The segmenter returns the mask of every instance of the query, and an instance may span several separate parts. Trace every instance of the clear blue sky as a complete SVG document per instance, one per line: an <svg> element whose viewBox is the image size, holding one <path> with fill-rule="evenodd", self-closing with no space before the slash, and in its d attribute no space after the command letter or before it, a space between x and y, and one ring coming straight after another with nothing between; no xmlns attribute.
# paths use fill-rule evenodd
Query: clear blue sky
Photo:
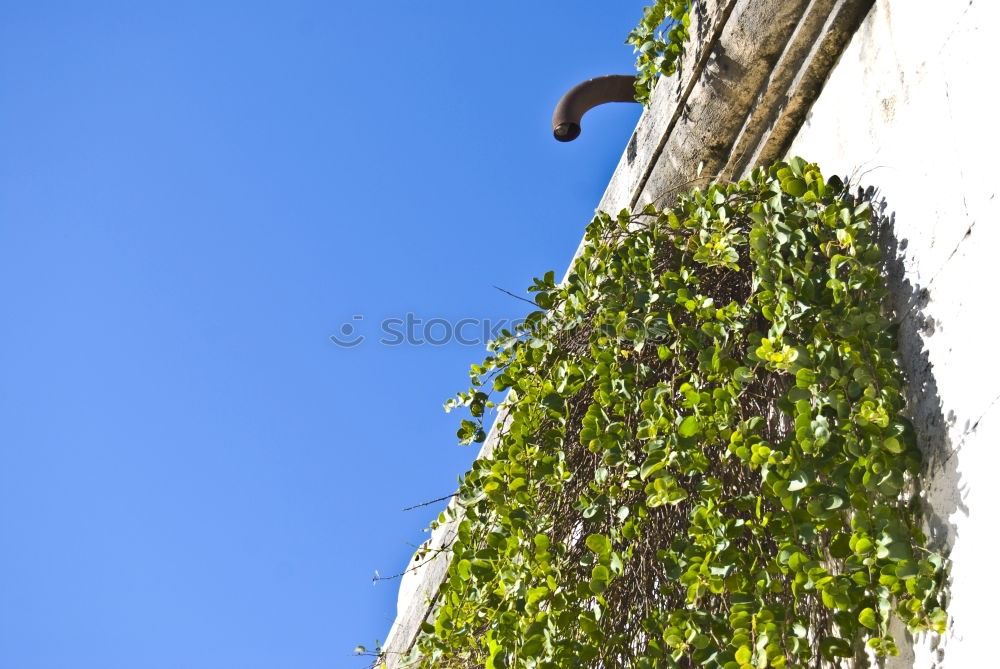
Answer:
<svg viewBox="0 0 1000 669"><path fill-rule="evenodd" d="M644 0L467 2L188 2L0 2L0 620L0 669L311 669L365 666L351 649L384 637L395 614L396 582L372 585L372 576L400 571L441 505L403 513L400 508L450 493L476 451L455 445L458 416L441 411L442 401L467 384L467 366L484 355L482 346L381 346L377 324L383 318L514 318L527 306L492 289L493 284L519 292L544 271L565 269L639 115L638 105L612 105L589 113L580 139L566 146L552 140L548 120L560 93L585 77L632 70L633 56L623 39L640 16ZM354 348L339 348L329 339L348 321L368 339Z"/></svg>

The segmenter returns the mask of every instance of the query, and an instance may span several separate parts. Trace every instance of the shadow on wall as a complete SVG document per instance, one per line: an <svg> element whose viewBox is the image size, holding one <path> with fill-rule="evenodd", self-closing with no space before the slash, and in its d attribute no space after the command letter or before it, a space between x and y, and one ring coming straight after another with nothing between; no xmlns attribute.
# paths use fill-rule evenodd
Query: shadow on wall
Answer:
<svg viewBox="0 0 1000 669"><path fill-rule="evenodd" d="M969 516L969 509L965 502L968 492L962 483L956 455L962 444L954 444L949 434L956 420L953 410L945 413L925 342L940 324L925 312L930 296L928 288L912 283L904 271L908 240L896 237L894 212L886 213L887 204L874 187L870 187L861 194L871 202L876 216L876 228L883 254L883 272L887 279L893 320L899 326L897 344L900 364L907 381L907 403L924 461L921 479L917 483L922 502L929 549L948 557L955 543L958 530L952 519L957 511ZM913 651L914 638L897 622L892 631L898 641L901 654L882 667L912 667L916 658ZM944 661L944 652L940 638L933 637L932 642L937 662ZM944 602L949 600L949 582L943 586Z"/></svg>

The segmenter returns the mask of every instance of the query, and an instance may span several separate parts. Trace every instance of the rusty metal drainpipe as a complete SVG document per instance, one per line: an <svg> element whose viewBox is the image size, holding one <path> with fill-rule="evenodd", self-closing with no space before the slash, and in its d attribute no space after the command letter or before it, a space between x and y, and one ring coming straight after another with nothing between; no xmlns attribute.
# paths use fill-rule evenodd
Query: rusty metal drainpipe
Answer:
<svg viewBox="0 0 1000 669"><path fill-rule="evenodd" d="M585 81L575 86L562 97L555 109L552 121L553 133L556 140L563 142L572 141L580 135L581 130L580 123L583 115L593 107L610 102L635 102L634 75L607 75Z"/></svg>

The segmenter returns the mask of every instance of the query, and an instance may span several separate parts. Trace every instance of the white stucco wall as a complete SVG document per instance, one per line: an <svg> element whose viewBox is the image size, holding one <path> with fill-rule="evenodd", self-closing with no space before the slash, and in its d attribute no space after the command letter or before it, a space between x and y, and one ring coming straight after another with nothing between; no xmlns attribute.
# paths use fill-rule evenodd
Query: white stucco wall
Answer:
<svg viewBox="0 0 1000 669"><path fill-rule="evenodd" d="M819 163L827 174L852 175L855 182L878 187L895 219L889 266L897 312L902 318L900 341L903 362L910 379L910 404L928 462L923 482L931 537L952 559L949 633L938 643L928 638L918 639L887 667L1000 667L995 650L994 610L1000 591L994 570L1000 500L1000 359L994 349L1000 322L997 271L1000 266L1000 223L997 204L996 53L1000 12L996 0L878 0L834 69L788 153Z"/></svg>

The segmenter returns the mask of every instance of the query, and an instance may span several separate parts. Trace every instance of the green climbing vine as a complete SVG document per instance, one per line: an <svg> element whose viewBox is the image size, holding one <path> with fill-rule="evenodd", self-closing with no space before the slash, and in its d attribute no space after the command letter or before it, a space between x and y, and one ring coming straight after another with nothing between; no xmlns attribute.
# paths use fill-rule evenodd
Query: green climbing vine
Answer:
<svg viewBox="0 0 1000 669"><path fill-rule="evenodd" d="M650 95L657 78L662 74L669 76L675 72L678 59L683 55L685 46L689 38L690 12L696 0L656 0L653 4L644 8L643 18L628 36L626 43L632 45L637 53L636 67L637 73L635 84L636 100L644 104L648 104Z"/></svg>
<svg viewBox="0 0 1000 669"><path fill-rule="evenodd" d="M913 631L945 629L942 599L943 559L926 549L915 485L922 459L905 412L902 375L895 359L894 326L886 317L877 233L879 219L868 202L835 177L825 179L817 166L796 158L734 183L715 183L680 195L669 208L598 215L587 229L584 248L562 284L549 272L530 287L538 307L520 328L491 344L489 357L471 369L472 386L447 405L470 410L457 435L463 443L484 441L485 420L496 411L498 424L489 456L478 459L460 483L457 505L437 522L458 521L447 576L414 650L418 667L520 668L805 667L870 653L889 656L898 652L888 624L896 617ZM494 407L494 392L507 397Z"/></svg>

